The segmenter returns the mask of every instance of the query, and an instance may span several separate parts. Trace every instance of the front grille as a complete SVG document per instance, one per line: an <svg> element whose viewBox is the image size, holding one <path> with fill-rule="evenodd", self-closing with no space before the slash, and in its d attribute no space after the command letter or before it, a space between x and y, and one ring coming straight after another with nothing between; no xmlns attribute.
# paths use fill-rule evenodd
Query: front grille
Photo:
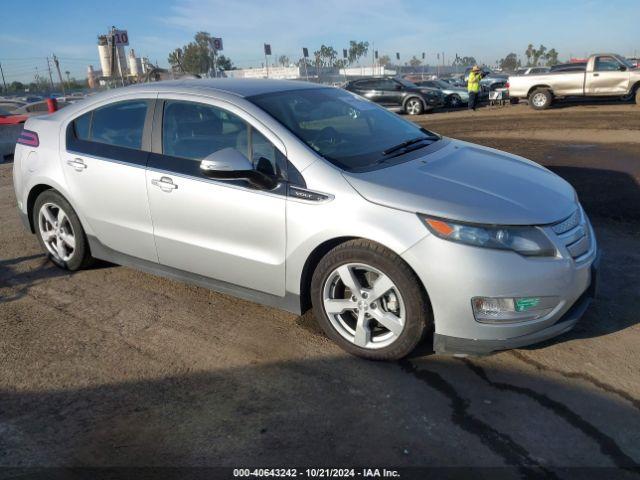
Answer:
<svg viewBox="0 0 640 480"><path fill-rule="evenodd" d="M589 228L585 214L581 207L578 207L570 216L561 221L551 225L551 228L565 246L572 258L578 260L590 251L592 241Z"/></svg>

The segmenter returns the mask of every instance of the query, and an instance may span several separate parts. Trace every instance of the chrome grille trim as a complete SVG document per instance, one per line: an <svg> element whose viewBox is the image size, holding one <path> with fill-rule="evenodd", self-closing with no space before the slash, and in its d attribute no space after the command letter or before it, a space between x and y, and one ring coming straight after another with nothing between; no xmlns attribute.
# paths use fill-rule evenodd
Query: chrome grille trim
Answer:
<svg viewBox="0 0 640 480"><path fill-rule="evenodd" d="M570 216L561 221L551 225L551 229L566 248L570 256L576 261L580 261L582 257L590 251L592 241L590 233L590 229L583 211L580 205Z"/></svg>
<svg viewBox="0 0 640 480"><path fill-rule="evenodd" d="M557 234L562 234L574 228L580 224L582 217L580 208L577 208L570 216L563 220L551 226L552 230Z"/></svg>

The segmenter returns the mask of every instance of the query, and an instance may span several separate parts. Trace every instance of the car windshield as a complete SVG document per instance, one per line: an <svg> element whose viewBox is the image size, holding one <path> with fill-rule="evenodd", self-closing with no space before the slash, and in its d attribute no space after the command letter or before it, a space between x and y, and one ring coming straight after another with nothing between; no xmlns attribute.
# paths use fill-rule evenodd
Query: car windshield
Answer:
<svg viewBox="0 0 640 480"><path fill-rule="evenodd" d="M624 57L616 56L617 59L627 67L627 69L635 69L636 67Z"/></svg>
<svg viewBox="0 0 640 480"><path fill-rule="evenodd" d="M257 95L247 99L252 102L276 119L316 152L334 164L347 171L355 171L364 170L413 150L426 146L440 139L440 137L354 94L343 90L331 88L314 88Z"/></svg>

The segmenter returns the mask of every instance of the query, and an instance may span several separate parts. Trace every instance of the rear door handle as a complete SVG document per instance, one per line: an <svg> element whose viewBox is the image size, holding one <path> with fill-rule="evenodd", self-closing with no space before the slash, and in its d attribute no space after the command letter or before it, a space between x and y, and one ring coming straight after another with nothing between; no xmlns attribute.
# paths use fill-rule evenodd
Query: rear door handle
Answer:
<svg viewBox="0 0 640 480"><path fill-rule="evenodd" d="M159 179L152 179L151 181L152 185L159 187L162 191L166 192L170 192L178 188L178 185L174 184L172 178L164 176Z"/></svg>
<svg viewBox="0 0 640 480"><path fill-rule="evenodd" d="M594 73L593 75L594 77L598 77L599 75L599 73Z"/></svg>
<svg viewBox="0 0 640 480"><path fill-rule="evenodd" d="M68 160L67 159L67 164L72 167L77 171L79 172L87 168L87 166L82 159L78 158L72 159Z"/></svg>

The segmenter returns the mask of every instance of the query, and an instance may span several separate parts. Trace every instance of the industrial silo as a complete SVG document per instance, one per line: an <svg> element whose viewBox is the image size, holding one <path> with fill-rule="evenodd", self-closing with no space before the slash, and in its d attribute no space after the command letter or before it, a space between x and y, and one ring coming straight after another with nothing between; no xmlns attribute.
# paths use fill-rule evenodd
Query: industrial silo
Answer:
<svg viewBox="0 0 640 480"><path fill-rule="evenodd" d="M142 63L141 58L136 57L135 54L134 49L130 49L128 57L129 63L128 61L129 67L129 72L131 76L139 77L143 74Z"/></svg>
<svg viewBox="0 0 640 480"><path fill-rule="evenodd" d="M111 68L111 49L108 43L107 35L102 35L98 37L98 50L101 68L103 77L109 77L112 75Z"/></svg>

